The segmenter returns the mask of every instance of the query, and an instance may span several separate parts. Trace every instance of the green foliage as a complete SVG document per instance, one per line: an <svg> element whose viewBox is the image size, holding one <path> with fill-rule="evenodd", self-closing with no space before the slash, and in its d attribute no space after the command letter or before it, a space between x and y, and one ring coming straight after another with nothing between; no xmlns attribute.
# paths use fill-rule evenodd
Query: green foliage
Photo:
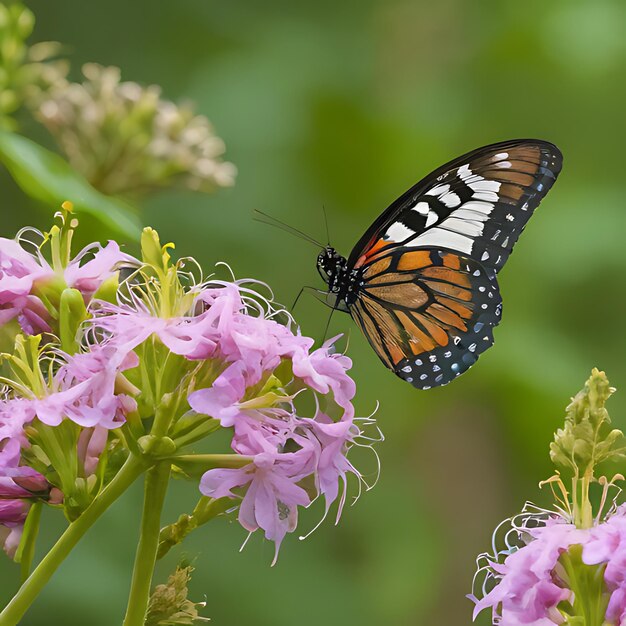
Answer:
<svg viewBox="0 0 626 626"><path fill-rule="evenodd" d="M557 431L550 446L550 456L554 464L560 469L582 476L593 473L594 467L607 460L618 460L626 456L626 440L621 430L617 429L609 430L611 419L605 407L605 403L615 390L610 385L605 373L594 368L590 377L583 388L572 400L567 409L564 428Z"/></svg>
<svg viewBox="0 0 626 626"><path fill-rule="evenodd" d="M26 42L34 27L35 18L32 12L21 3L16 2L11 4L0 4L0 129L15 130L17 125L14 115L24 103L34 104L50 86L63 81L68 69L66 61L52 60L60 53L60 45L55 42L42 42L29 47Z"/></svg>
<svg viewBox="0 0 626 626"><path fill-rule="evenodd" d="M0 132L0 160L7 168L17 183L27 195L46 204L55 210L65 201L71 201L78 212L93 216L110 231L125 238L136 239L140 233L139 222L130 206L123 202L103 195L92 187L60 157L22 136L6 132Z"/></svg>

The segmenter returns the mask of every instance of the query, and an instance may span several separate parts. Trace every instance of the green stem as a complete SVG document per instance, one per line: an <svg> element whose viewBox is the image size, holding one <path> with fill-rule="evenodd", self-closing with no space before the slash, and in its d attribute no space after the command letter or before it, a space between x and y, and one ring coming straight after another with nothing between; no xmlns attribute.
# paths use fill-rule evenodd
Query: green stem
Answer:
<svg viewBox="0 0 626 626"><path fill-rule="evenodd" d="M115 500L120 497L144 470L145 466L137 459L131 456L115 477L79 518L72 522L57 542L42 560L6 607L0 614L0 626L16 626L53 574L87 531Z"/></svg>
<svg viewBox="0 0 626 626"><path fill-rule="evenodd" d="M168 485L171 467L170 462L160 462L147 471L145 482L144 502L140 537L136 555L129 600L123 626L144 626L154 568L156 561L160 532L160 519Z"/></svg>

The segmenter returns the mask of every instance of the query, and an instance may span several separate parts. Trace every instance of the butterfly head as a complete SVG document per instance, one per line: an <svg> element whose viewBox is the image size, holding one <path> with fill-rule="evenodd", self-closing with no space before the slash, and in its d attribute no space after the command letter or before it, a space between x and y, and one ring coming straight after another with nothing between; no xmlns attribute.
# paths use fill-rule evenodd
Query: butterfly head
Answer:
<svg viewBox="0 0 626 626"><path fill-rule="evenodd" d="M346 258L340 255L334 248L328 246L318 255L317 262L317 267L318 271L324 280L328 285L330 291L337 292L339 289L347 270L347 262Z"/></svg>

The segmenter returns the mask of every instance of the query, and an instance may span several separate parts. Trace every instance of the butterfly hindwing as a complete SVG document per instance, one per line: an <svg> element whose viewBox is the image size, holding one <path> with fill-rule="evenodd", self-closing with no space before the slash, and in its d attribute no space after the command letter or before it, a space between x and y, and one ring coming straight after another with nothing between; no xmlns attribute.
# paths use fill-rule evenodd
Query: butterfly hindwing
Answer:
<svg viewBox="0 0 626 626"><path fill-rule="evenodd" d="M398 248L367 263L363 270L363 283L357 300L350 308L350 312L383 362L399 376L416 387L424 389L448 383L471 366L482 352L493 343L492 328L500 322L501 301L494 271L468 257L451 252L434 249L415 250L410 248Z"/></svg>
<svg viewBox="0 0 626 626"><path fill-rule="evenodd" d="M515 140L486 146L456 159L438 169L411 188L393 203L369 229L352 251L349 261L350 266L358 267L371 258L397 247L449 249L469 257L497 271L503 266L520 234L533 212L552 185L561 169L562 159L560 151L552 144L537 140Z"/></svg>

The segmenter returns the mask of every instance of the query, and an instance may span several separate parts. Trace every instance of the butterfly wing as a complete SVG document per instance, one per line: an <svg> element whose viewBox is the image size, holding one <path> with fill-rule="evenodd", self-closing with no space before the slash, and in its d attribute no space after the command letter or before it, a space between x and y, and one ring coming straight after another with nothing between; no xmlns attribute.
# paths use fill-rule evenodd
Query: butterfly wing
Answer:
<svg viewBox="0 0 626 626"><path fill-rule="evenodd" d="M349 259L349 267L360 267L373 258L398 247L451 250L477 261L497 272L503 266L526 223L559 174L562 163L562 154L553 144L538 140L513 140L483 147L456 159L436 170L415 185L393 203L368 230L354 248Z"/></svg>
<svg viewBox="0 0 626 626"><path fill-rule="evenodd" d="M415 250L410 248L397 248L368 264L363 273L364 282L356 300L350 307L350 313L386 366L415 387L423 389L446 384L465 371L477 360L478 355L493 344L492 330L500 321L501 301L494 271L471 258L453 252L434 249Z"/></svg>

